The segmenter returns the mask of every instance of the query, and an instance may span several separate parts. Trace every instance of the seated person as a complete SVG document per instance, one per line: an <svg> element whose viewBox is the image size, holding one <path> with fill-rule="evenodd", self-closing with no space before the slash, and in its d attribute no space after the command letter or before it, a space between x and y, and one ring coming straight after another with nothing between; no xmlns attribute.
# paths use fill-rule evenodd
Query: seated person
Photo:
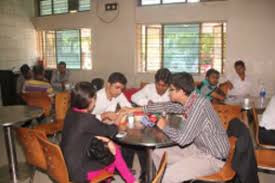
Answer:
<svg viewBox="0 0 275 183"><path fill-rule="evenodd" d="M96 115L98 119L102 119L104 121L116 121L118 116L115 112L116 112L116 110L117 106L124 107L131 107L131 105L125 96L122 92L124 89L127 83L127 79L126 78L123 74L118 72L114 72L109 76L108 81L106 86L97 92L97 98L95 107L92 113Z"/></svg>
<svg viewBox="0 0 275 183"><path fill-rule="evenodd" d="M24 83L26 80L30 80L32 77L32 72L30 68L27 64L25 64L20 67L20 72L21 72L17 80L16 89L17 94L20 95L22 92L23 87Z"/></svg>
<svg viewBox="0 0 275 183"><path fill-rule="evenodd" d="M171 73L168 69L164 68L162 68L157 71L155 75L155 82L150 84L145 85L143 88L134 94L132 95L131 100L134 103L139 106L143 106L148 104L148 102L164 102L169 101L168 88L170 84L171 74Z"/></svg>
<svg viewBox="0 0 275 183"><path fill-rule="evenodd" d="M154 150L152 156L156 167L159 165L162 154L166 151L169 158L168 160L168 164L163 177L163 182L176 183L191 180L198 177L208 175L219 171L223 166L227 157L228 157L230 148L227 134L218 116L214 110L211 103L206 98L199 95L195 92L194 81L191 74L185 72L173 74L169 91L169 94L171 102L168 102L149 104L143 107L132 109L121 109L128 112L141 111L152 113L160 113L163 111L170 113L182 114L182 124L181 128L174 128L169 126L166 118L162 118L158 121L157 125L171 140L175 142L178 146L163 148L158 148Z"/></svg>
<svg viewBox="0 0 275 183"><path fill-rule="evenodd" d="M70 72L66 69L66 63L64 62L60 62L59 61L57 70L53 72L51 80L51 83L54 89L58 91L61 91L65 90L65 84L69 83Z"/></svg>
<svg viewBox="0 0 275 183"><path fill-rule="evenodd" d="M28 80L24 83L22 91L23 93L32 92L48 92L46 93L51 94L53 91L52 86L45 80L44 75L44 68L40 65L36 65L34 66L33 67L33 79Z"/></svg>
<svg viewBox="0 0 275 183"><path fill-rule="evenodd" d="M268 105L263 114L259 124L259 139L260 143L268 145L275 145L275 115L274 111L275 107L275 94L271 99Z"/></svg>
<svg viewBox="0 0 275 183"><path fill-rule="evenodd" d="M93 79L92 79L91 83L96 90L97 91L103 88L104 86L104 80L101 78L95 78Z"/></svg>
<svg viewBox="0 0 275 183"><path fill-rule="evenodd" d="M206 76L204 80L197 86L196 91L203 96L204 96L214 103L218 103L224 100L225 99L225 95L217 86L219 79L220 74L217 70L213 69L209 69L206 73Z"/></svg>
<svg viewBox="0 0 275 183"><path fill-rule="evenodd" d="M94 107L96 99L96 91L89 82L80 82L75 87L72 94L71 103L72 109L66 116L64 123L64 128L62 134L62 140L60 144L68 170L70 179L73 182L85 183L89 181L99 174L101 169L103 169L111 173L113 173L116 168L121 175L121 177L128 183L136 182L134 176L132 175L122 157L119 147L112 142L109 138L114 136L118 132L117 126L105 124L98 120L95 116L90 114ZM99 160L90 158L87 153L87 145L92 137L96 137L106 143L111 152L115 156L113 162L106 166Z"/></svg>
<svg viewBox="0 0 275 183"><path fill-rule="evenodd" d="M251 81L249 77L245 72L246 70L245 63L241 60L237 60L234 65L236 73L233 74L228 76L227 79L226 83L229 85L229 89L228 94L230 96L246 96L250 95L251 91Z"/></svg>

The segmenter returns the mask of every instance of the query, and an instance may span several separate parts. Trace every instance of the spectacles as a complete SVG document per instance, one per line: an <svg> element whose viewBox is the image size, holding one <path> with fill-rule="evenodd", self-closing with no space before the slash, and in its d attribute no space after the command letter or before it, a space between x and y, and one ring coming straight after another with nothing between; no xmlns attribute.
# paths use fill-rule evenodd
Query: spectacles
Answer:
<svg viewBox="0 0 275 183"><path fill-rule="evenodd" d="M169 92L172 92L176 90L177 89L172 88L169 88Z"/></svg>

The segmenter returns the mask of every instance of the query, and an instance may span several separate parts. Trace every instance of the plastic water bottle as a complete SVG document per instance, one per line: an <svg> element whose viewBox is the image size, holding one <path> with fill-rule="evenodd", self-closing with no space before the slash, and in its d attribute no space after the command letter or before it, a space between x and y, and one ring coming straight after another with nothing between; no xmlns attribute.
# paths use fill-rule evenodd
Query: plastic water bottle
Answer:
<svg viewBox="0 0 275 183"><path fill-rule="evenodd" d="M266 90L263 84L261 84L260 93L259 92L260 100L260 107L263 108L264 108L266 94Z"/></svg>

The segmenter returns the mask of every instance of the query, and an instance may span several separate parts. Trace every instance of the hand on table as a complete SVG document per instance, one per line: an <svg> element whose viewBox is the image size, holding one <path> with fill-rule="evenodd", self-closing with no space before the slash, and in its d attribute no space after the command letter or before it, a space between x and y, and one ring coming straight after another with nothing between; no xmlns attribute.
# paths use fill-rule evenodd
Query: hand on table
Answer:
<svg viewBox="0 0 275 183"><path fill-rule="evenodd" d="M105 120L109 121L107 120L111 121L115 121L118 117L118 115L116 113L112 112L105 112L101 114L102 121L107 121Z"/></svg>
<svg viewBox="0 0 275 183"><path fill-rule="evenodd" d="M164 129L164 128L168 123L168 121L164 118L161 117L157 123L157 125L160 129Z"/></svg>

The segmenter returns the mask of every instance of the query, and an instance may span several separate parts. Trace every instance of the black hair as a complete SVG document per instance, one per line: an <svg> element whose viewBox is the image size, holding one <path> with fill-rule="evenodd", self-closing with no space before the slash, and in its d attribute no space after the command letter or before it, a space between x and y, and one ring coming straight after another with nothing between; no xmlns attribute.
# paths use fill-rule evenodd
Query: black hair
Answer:
<svg viewBox="0 0 275 183"><path fill-rule="evenodd" d="M71 106L80 109L86 109L89 105L90 104L89 99L94 98L96 94L96 90L93 87L91 83L87 82L80 82L76 84L74 90L72 91L71 98Z"/></svg>
<svg viewBox="0 0 275 183"><path fill-rule="evenodd" d="M95 78L93 79L92 79L91 83L93 86L97 91L103 88L104 84L104 80L101 78Z"/></svg>
<svg viewBox="0 0 275 183"><path fill-rule="evenodd" d="M245 64L242 60L238 60L234 63L234 67L241 66L245 68Z"/></svg>
<svg viewBox="0 0 275 183"><path fill-rule="evenodd" d="M43 75L44 74L44 70L43 66L39 65L34 65L33 68L33 72L35 76L38 75Z"/></svg>
<svg viewBox="0 0 275 183"><path fill-rule="evenodd" d="M31 70L29 66L27 64L23 64L20 68L20 72L24 75L25 75Z"/></svg>
<svg viewBox="0 0 275 183"><path fill-rule="evenodd" d="M210 69L206 72L206 77L209 77L213 74L217 74L219 77L220 73L218 71L212 68Z"/></svg>
<svg viewBox="0 0 275 183"><path fill-rule="evenodd" d="M63 61L62 61L57 64L59 65L64 65L66 68L66 63Z"/></svg>
<svg viewBox="0 0 275 183"><path fill-rule="evenodd" d="M164 83L169 84L170 84L171 80L171 73L169 69L165 68L162 68L158 70L155 75L155 82L163 81Z"/></svg>
<svg viewBox="0 0 275 183"><path fill-rule="evenodd" d="M115 72L111 74L108 79L108 82L111 84L117 83L117 82L122 84L125 85L127 84L127 80L126 78L122 73L118 72Z"/></svg>
<svg viewBox="0 0 275 183"><path fill-rule="evenodd" d="M192 75L186 72L182 72L180 73L176 73L172 75L172 77L171 84L175 86L176 89L179 89L183 90L186 94L188 96L194 91L195 87L194 81Z"/></svg>

